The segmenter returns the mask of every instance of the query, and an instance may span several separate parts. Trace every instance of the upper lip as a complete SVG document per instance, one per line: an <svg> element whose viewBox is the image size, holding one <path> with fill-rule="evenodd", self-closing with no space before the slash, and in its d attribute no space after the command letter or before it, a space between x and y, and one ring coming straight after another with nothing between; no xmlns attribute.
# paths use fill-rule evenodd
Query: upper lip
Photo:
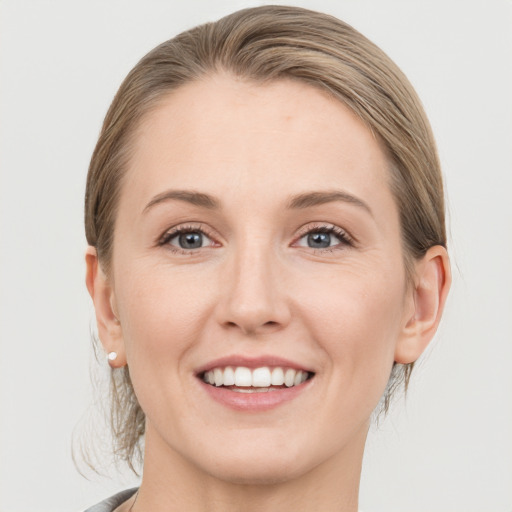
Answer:
<svg viewBox="0 0 512 512"><path fill-rule="evenodd" d="M220 368L229 366L236 367L246 367L252 369L263 367L283 367L315 373L311 369L301 364L288 359L273 355L264 355L256 357L251 357L240 355L231 355L216 359L205 364L196 369L196 373L198 375L215 368Z"/></svg>

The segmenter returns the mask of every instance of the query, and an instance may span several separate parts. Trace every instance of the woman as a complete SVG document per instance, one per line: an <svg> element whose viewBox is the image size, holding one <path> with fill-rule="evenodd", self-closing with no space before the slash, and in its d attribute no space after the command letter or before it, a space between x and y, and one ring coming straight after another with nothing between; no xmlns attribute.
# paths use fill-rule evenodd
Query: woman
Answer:
<svg viewBox="0 0 512 512"><path fill-rule="evenodd" d="M405 77L381 51L352 28L332 17L296 8L269 6L239 11L216 22L187 31L153 50L131 71L113 100L91 161L86 190L87 286L95 307L99 336L112 368L115 394L113 416L119 452L131 463L144 440L143 484L93 507L90 511L245 510L289 510L356 511L362 458L371 414L379 404L386 410L394 390L409 379L412 366L436 332L450 284L450 270L446 247L442 181L432 133L417 97Z"/></svg>

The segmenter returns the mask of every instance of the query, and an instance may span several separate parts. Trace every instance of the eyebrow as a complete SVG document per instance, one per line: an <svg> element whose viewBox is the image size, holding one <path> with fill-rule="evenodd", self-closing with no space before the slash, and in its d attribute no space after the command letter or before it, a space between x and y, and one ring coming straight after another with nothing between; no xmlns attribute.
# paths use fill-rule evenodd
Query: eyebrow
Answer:
<svg viewBox="0 0 512 512"><path fill-rule="evenodd" d="M317 191L305 193L293 196L290 199L287 206L288 209L303 209L328 203L338 201L349 203L359 207L367 211L372 217L373 214L368 204L357 197L344 191L336 190L329 190L327 191Z"/></svg>
<svg viewBox="0 0 512 512"><path fill-rule="evenodd" d="M344 191L336 190L329 190L327 191L315 191L300 194L290 197L287 203L287 209L304 209L332 202L339 201L349 203L364 209L373 216L371 209L366 203L357 197ZM208 194L190 190L169 190L155 196L145 207L143 212L145 212L154 206L161 203L173 200L183 201L210 210L220 210L220 201L212 196Z"/></svg>
<svg viewBox="0 0 512 512"><path fill-rule="evenodd" d="M144 213L154 206L158 204L172 200L176 200L190 203L190 204L211 210L220 209L220 204L218 200L207 194L189 190L169 190L155 196L145 207L142 213Z"/></svg>

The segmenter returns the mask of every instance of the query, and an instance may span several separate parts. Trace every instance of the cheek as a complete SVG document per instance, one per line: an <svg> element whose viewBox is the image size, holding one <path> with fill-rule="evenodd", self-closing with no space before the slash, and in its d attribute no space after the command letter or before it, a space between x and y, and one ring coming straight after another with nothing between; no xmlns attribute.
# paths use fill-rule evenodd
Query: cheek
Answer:
<svg viewBox="0 0 512 512"><path fill-rule="evenodd" d="M205 313L211 306L210 290L205 286L200 274L196 276L160 268L153 270L150 264L146 265L143 263L130 269L130 279L120 280L121 285L116 291L123 330L123 335L128 357L136 367L144 362L171 360L177 361L177 355L183 352L197 340L203 324Z"/></svg>
<svg viewBox="0 0 512 512"><path fill-rule="evenodd" d="M136 396L148 419L159 425L165 425L170 438L180 438L180 418L174 414L176 410L181 411L189 401L188 386L191 378L190 355L204 337L204 326L211 302L209 289L204 287L204 279L199 279L160 267L156 268L149 262L140 262L130 268L130 279L120 280L121 285L116 291L119 303L120 320L123 327L123 337L130 374Z"/></svg>
<svg viewBox="0 0 512 512"><path fill-rule="evenodd" d="M368 269L362 274L358 272L339 272L326 281L324 287L308 287L308 293L296 294L297 304L302 310L310 331L315 334L316 341L323 349L333 367L341 369L344 379L362 381L367 380L378 381L385 386L393 362L394 350L402 325L404 293L404 280L397 272L375 271Z"/></svg>

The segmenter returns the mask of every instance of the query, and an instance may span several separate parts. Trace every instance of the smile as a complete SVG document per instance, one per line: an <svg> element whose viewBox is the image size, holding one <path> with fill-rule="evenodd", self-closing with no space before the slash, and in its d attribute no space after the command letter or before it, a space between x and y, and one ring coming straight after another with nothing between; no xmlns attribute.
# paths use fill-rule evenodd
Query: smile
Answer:
<svg viewBox="0 0 512 512"><path fill-rule="evenodd" d="M316 373L310 368L305 368L302 364L276 356L268 355L254 358L236 355L232 355L212 361L195 372L197 379L206 395L218 403L231 409L248 413L257 413L267 411L296 400L301 396L309 396L314 383Z"/></svg>
<svg viewBox="0 0 512 512"><path fill-rule="evenodd" d="M226 367L217 367L204 372L202 376L203 381L215 387L224 387L236 392L248 393L274 391L285 388L296 387L310 378L313 375L306 371L283 367L272 367L265 366L252 369L242 366L234 367L228 366Z"/></svg>

